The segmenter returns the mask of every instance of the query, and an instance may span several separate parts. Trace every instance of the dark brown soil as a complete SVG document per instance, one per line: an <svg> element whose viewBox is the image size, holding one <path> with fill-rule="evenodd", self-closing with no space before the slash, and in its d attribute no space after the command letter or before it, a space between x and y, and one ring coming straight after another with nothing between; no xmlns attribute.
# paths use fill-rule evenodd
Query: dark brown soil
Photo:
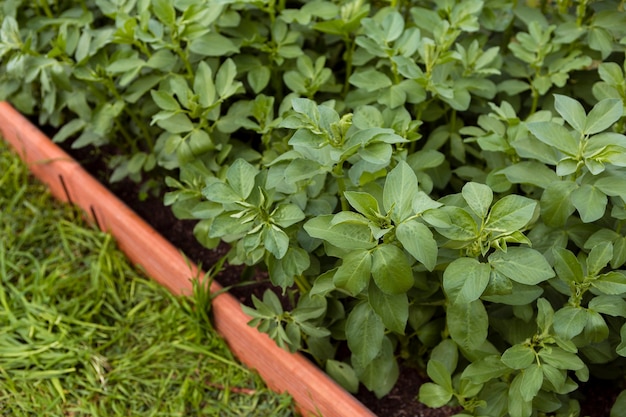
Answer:
<svg viewBox="0 0 626 417"><path fill-rule="evenodd" d="M130 182L122 182L111 186L113 192L175 246L179 248L190 260L207 269L227 253L229 247L223 243L215 250L209 250L198 244L193 235L193 228L195 221L176 219L169 209L163 206L160 198L150 197L141 202L138 198L138 187ZM374 394L361 387L355 396L379 417L449 417L463 410L459 408L445 407L438 409L431 409L418 402L416 398L420 385L428 381L428 376L411 366L401 366L399 381L391 392L382 399L376 398ZM261 298L264 291L271 286L268 281L267 274L261 271L246 270L242 267L226 265L214 278L223 286L232 286L229 292L243 303L250 305L252 293ZM614 381L592 380L582 386L579 392L582 409L581 416L596 417L607 417L616 398L622 388ZM75 157L84 164L93 175L101 179L106 169L99 158L95 158L86 151L77 152L72 151ZM247 285L241 285L242 274L246 276Z"/></svg>

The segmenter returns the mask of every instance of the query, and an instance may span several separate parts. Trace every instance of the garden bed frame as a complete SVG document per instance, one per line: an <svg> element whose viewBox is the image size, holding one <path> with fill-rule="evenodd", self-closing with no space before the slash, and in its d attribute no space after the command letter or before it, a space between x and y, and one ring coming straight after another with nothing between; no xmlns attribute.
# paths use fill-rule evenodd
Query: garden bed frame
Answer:
<svg viewBox="0 0 626 417"><path fill-rule="evenodd" d="M0 131L3 137L26 163L33 174L46 184L57 199L80 207L89 219L102 230L112 234L120 247L132 262L141 266L148 275L177 295L191 295L193 286L192 280L204 274L196 265L187 260L182 254L107 189L83 169L78 162L62 150L7 102L0 102ZM256 370L272 390L279 392L287 392L292 395L300 412L305 416L332 416L370 417L375 415L368 409L301 354L292 354L280 348L266 335L247 325L250 319L242 310L239 302L228 293L221 293L212 300L212 314L215 327L228 343L234 354L247 366ZM223 288L213 280L209 291L216 293Z"/></svg>

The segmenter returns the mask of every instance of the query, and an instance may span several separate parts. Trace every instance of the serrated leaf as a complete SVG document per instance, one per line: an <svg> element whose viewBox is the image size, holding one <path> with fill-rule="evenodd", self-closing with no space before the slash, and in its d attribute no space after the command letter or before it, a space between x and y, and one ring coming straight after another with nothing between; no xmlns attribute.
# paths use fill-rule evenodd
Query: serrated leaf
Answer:
<svg viewBox="0 0 626 417"><path fill-rule="evenodd" d="M373 253L372 264L372 276L377 286L384 292L390 294L402 294L409 290L414 284L414 280L412 270L403 251L393 244L383 244L378 246Z"/></svg>
<svg viewBox="0 0 626 417"><path fill-rule="evenodd" d="M399 367L394 354L394 348L392 343L388 337L384 337L380 354L372 361L366 364L362 369L358 369L357 373L364 386L369 390L373 391L378 398L381 398L389 393L396 383L399 375Z"/></svg>
<svg viewBox="0 0 626 417"><path fill-rule="evenodd" d="M587 322L584 329L583 333L585 340L591 343L599 343L608 338L609 334L609 329L606 322L602 316L598 313L590 310L586 310L587 318Z"/></svg>
<svg viewBox="0 0 626 417"><path fill-rule="evenodd" d="M267 86L270 80L271 76L271 70L266 66L258 66L253 68L248 72L247 76L247 80L250 86L255 93L258 94Z"/></svg>
<svg viewBox="0 0 626 417"><path fill-rule="evenodd" d="M595 181L593 185L604 193L609 196L619 196L624 199L626 196L626 181L620 176L605 176Z"/></svg>
<svg viewBox="0 0 626 417"><path fill-rule="evenodd" d="M251 227L251 223L247 223L243 224L239 219L232 216L237 212L225 212L214 218L209 230L209 237L213 238L216 237L222 237L228 235L238 235L247 232Z"/></svg>
<svg viewBox="0 0 626 417"><path fill-rule="evenodd" d="M443 287L448 299L452 303L468 303L477 300L482 294L489 282L491 270L488 264L484 264L473 258L458 258L448 265L443 275Z"/></svg>
<svg viewBox="0 0 626 417"><path fill-rule="evenodd" d="M548 332L551 328L553 323L554 317L554 311L550 303L545 298L541 298L537 300L537 307L538 311L536 321L538 326L540 330L544 332Z"/></svg>
<svg viewBox="0 0 626 417"><path fill-rule="evenodd" d="M396 229L396 236L406 251L410 253L414 258L420 262L431 272L436 267L438 252L438 245L434 238L432 233L428 227L417 220L409 220L398 225Z"/></svg>
<svg viewBox="0 0 626 417"><path fill-rule="evenodd" d="M458 364L459 352L458 347L454 341L450 339L446 338L441 341L432 351L430 356L430 360L438 361L444 365L450 375L454 374Z"/></svg>

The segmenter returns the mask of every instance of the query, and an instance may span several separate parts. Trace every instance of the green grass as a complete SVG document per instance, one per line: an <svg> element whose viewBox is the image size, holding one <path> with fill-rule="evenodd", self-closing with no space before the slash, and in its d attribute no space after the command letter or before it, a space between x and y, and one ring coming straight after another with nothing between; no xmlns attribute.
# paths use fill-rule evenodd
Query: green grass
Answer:
<svg viewBox="0 0 626 417"><path fill-rule="evenodd" d="M85 224L76 210L53 201L43 186L33 181L23 165L0 140L0 330L0 416L294 416L292 398L268 391L258 376L237 363L223 341L217 336L205 314L206 296L195 300L175 297L140 274L116 247L112 237Z"/></svg>

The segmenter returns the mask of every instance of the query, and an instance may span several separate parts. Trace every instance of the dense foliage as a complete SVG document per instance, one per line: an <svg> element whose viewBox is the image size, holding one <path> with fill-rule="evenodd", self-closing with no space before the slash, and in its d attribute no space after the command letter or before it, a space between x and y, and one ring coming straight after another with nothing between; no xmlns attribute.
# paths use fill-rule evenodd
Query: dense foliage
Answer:
<svg viewBox="0 0 626 417"><path fill-rule="evenodd" d="M298 305L286 312L273 291L246 308L254 324L287 349L309 351L326 371L351 391L361 384L383 397L398 379L398 358L423 364L432 381L419 389L419 400L434 408L449 403L462 406L461 416L579 415L576 389L593 375L623 379L626 351L626 238L622 229L626 214L625 58L626 14L623 1L528 1L486 0L386 1L104 0L22 2L6 0L2 7L0 95L28 114L38 114L40 123L60 127L54 140L71 140L73 147L108 145L119 152L110 161L112 182L128 176L156 188L167 171L165 201L179 217L199 220L195 230L199 242L212 249L221 239L232 244L229 262L266 268L275 286L298 293ZM620 396L611 416L624 416L626 396ZM349 357L336 357L337 347L346 343Z"/></svg>

